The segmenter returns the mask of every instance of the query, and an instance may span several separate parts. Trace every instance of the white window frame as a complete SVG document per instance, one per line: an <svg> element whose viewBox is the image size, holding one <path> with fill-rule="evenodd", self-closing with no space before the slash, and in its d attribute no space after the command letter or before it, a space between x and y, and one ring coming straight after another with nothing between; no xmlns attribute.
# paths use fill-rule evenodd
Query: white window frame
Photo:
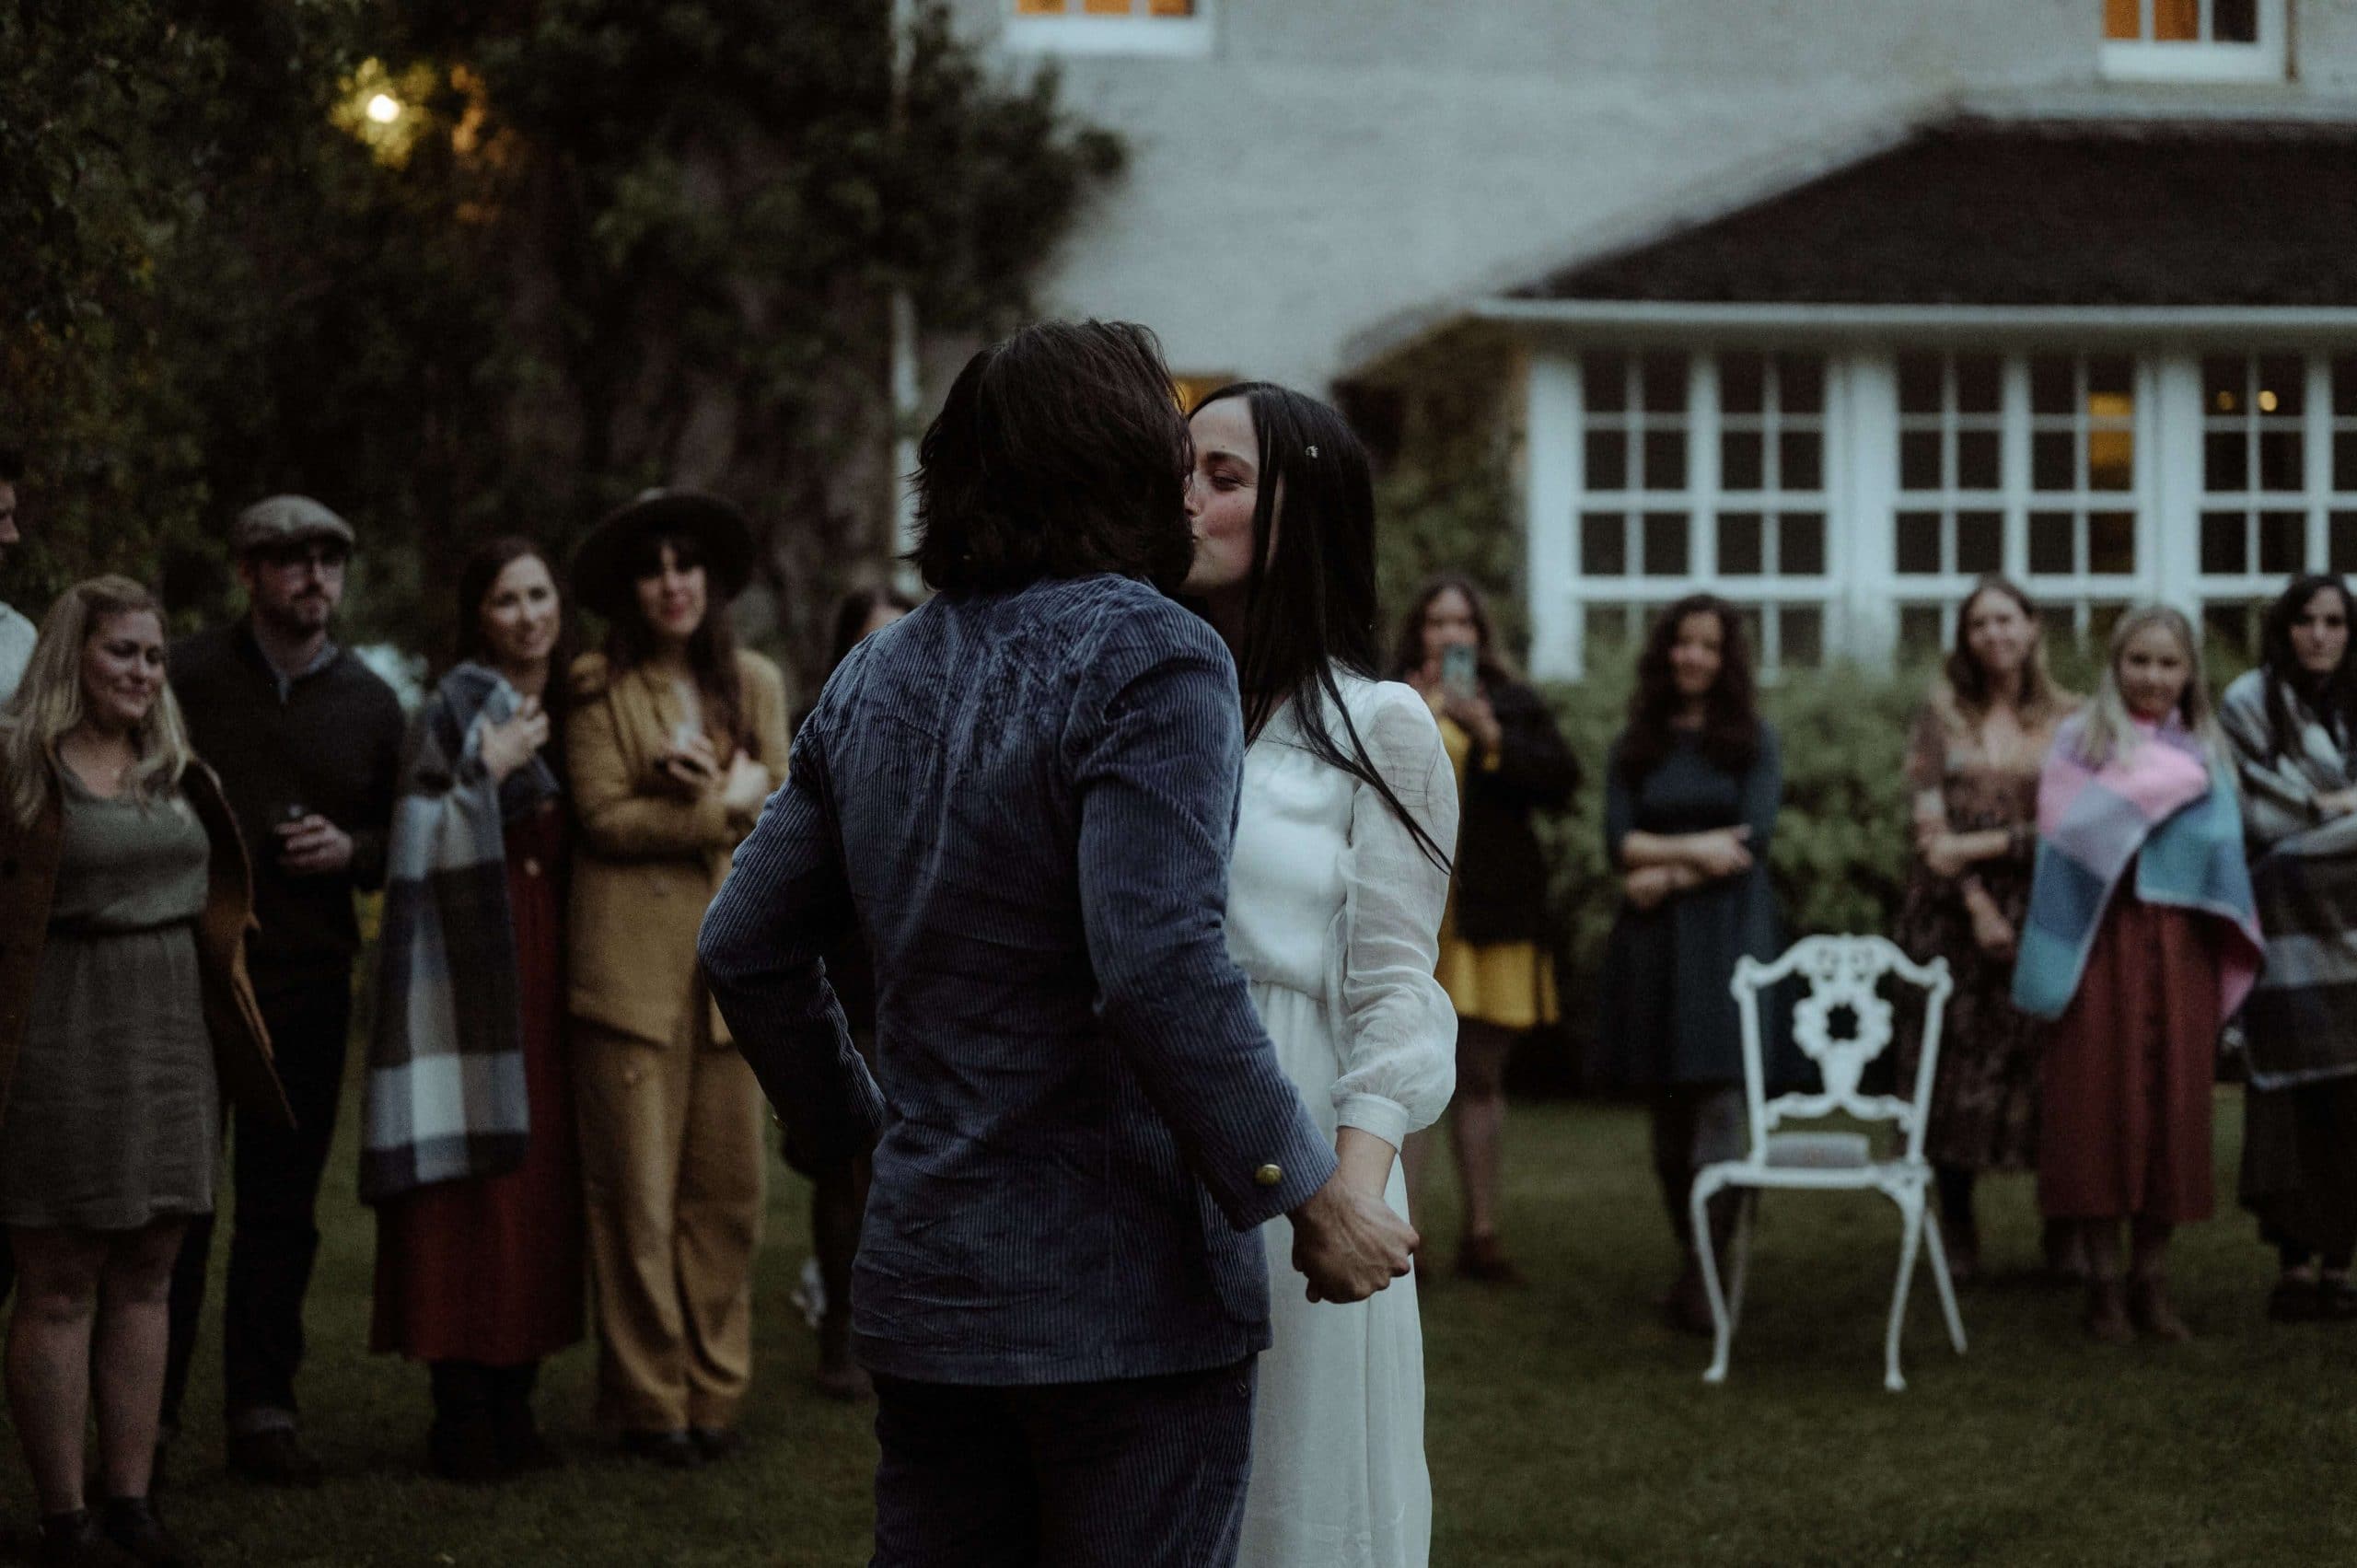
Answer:
<svg viewBox="0 0 2357 1568"><path fill-rule="evenodd" d="M2232 349L2221 346L2194 354L2191 371L2198 378L2203 358L2228 357L2246 363L2278 356L2299 360L2305 401L2298 425L2303 441L2303 481L2300 489L2259 491L2255 463L2243 491L2211 491L2207 482L2206 461L2197 457L2189 467L2194 497L2191 520L2197 532L2193 592L2205 614L2214 605L2258 606L2281 592L2290 574L2260 570L2260 540L2255 520L2246 535L2245 571L2210 574L2200 566L2199 543L2204 517L2212 511L2296 515L2303 519L2302 559L2292 573L2333 571L2331 532L2335 515L2357 517L2357 490L2335 490L2333 449L2336 434L2357 437L2357 399L2347 408L2333 407L2332 364L2336 357L2349 357L2349 350ZM2221 419L2212 408L2200 409L2202 430L2244 424L2252 419L2247 411Z"/></svg>
<svg viewBox="0 0 2357 1568"><path fill-rule="evenodd" d="M2288 0L2256 0L2257 41L2248 43L2217 41L2210 38L2213 0L2200 0L2201 40L2163 42L2152 41L2154 0L2139 0L2145 38L2134 41L2100 40L2100 69L2109 79L2169 82L2234 82L2282 81L2290 70ZM2099 35L2103 23L2103 0L2088 0Z"/></svg>
<svg viewBox="0 0 2357 1568"><path fill-rule="evenodd" d="M1818 663L1830 663L1847 651L1847 526L1842 514L1846 419L1840 358L1821 344L1728 343L1685 349L1687 407L1679 418L1688 447L1685 483L1676 489L1651 487L1642 471L1624 489L1590 493L1585 486L1585 366L1581 355L1549 356L1532 365L1530 416L1535 427L1563 437L1542 440L1531 470L1533 522L1545 511L1562 520L1555 528L1532 528L1530 540L1533 591L1546 582L1569 613L1535 616L1534 666L1575 675L1585 667L1590 607L1632 610L1642 621L1688 594L1705 589L1759 616L1761 630L1753 656L1762 675L1771 678L1782 669L1782 610L1815 610L1818 616ZM1731 353L1798 354L1819 361L1823 369L1821 412L1811 415L1781 415L1764 428L1813 427L1819 437L1819 486L1813 490L1722 490L1719 358ZM1729 577L1717 570L1718 520L1721 512L1759 512L1764 521L1785 513L1817 512L1823 517L1823 572L1816 574L1767 573ZM1616 511L1627 517L1624 575L1587 577L1580 568L1585 513ZM1644 514L1675 512L1686 519L1687 570L1678 575L1644 574L1642 542ZM1628 412L1597 416L1615 429L1643 429L1647 422L1632 389ZM1663 347L1627 349L1632 362ZM1778 548L1763 540L1763 568ZM1631 457L1642 463L1642 441L1631 442ZM1599 344L1591 353L1622 352Z"/></svg>
<svg viewBox="0 0 2357 1568"><path fill-rule="evenodd" d="M1216 37L1216 9L1221 0L1194 0L1194 14L1182 17L1152 16L1147 9L1148 0L1132 0L1132 16L1072 15L1046 16L1018 14L1015 0L1002 0L1002 42L1010 52L1073 55L1203 58L1213 54Z"/></svg>

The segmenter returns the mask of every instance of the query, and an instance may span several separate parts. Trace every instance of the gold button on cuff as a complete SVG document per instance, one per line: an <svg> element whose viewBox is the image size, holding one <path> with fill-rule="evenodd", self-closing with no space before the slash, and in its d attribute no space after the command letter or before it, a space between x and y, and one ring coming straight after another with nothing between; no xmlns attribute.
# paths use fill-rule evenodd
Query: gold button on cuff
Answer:
<svg viewBox="0 0 2357 1568"><path fill-rule="evenodd" d="M1283 1170L1278 1165L1271 1163L1260 1166L1253 1176L1256 1183L1263 1188L1274 1187L1283 1179Z"/></svg>

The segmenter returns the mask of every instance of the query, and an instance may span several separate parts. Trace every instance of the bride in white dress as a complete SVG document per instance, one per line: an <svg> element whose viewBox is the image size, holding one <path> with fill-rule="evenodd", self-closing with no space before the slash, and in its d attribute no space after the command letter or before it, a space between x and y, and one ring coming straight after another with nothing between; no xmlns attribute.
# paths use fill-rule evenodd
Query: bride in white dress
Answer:
<svg viewBox="0 0 2357 1568"><path fill-rule="evenodd" d="M1284 1069L1336 1144L1343 1176L1408 1214L1399 1145L1442 1115L1454 1086L1456 1014L1434 975L1458 811L1453 772L1427 703L1408 686L1372 679L1377 656L1371 486L1364 453L1338 413L1298 393L1255 382L1216 391L1192 416L1196 459L1190 496L1197 554L1185 587L1236 652L1249 738L1226 914L1227 937ZM1423 1445L1423 1361L1413 1275L1355 1305L1314 1304L1291 1262L1291 1225L1281 1218L1264 1227L1271 1283L1273 1347L1260 1359L1251 1473L1238 1562L1245 1568L1422 1568L1429 1557L1432 1504Z"/></svg>

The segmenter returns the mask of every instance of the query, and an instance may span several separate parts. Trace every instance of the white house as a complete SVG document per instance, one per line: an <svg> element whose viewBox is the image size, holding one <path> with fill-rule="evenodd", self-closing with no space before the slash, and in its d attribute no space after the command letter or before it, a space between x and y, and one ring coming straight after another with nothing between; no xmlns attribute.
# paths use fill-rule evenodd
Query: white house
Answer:
<svg viewBox="0 0 2357 1568"><path fill-rule="evenodd" d="M1512 448L1527 538L1525 585L1537 673L1575 676L1586 646L1700 584L1752 606L1768 665L1875 658L1937 638L1972 575L2002 568L2026 583L2061 625L2097 632L2122 603L2162 597L2242 637L2251 600L2301 568L2357 569L2357 0L956 0L958 24L1018 67L1052 61L1076 107L1129 137L1132 171L1048 267L1054 309L1149 321L1188 378L1245 373L1338 389L1377 409L1440 369L1491 383Z"/></svg>

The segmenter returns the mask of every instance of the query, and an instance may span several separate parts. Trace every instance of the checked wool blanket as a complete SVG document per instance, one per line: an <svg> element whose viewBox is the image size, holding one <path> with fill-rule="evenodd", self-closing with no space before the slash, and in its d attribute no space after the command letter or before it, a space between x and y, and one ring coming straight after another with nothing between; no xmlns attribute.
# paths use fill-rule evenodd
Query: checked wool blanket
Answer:
<svg viewBox="0 0 2357 1568"><path fill-rule="evenodd" d="M2138 727L2140 743L2095 767L2084 761L2084 716L2074 716L2061 726L2041 775L2038 815L2040 837L2027 915L2020 936L2014 980L2014 1001L2027 1014L2053 1020L2068 1010L2109 902L2132 866L2134 895L2148 903L2184 908L2213 916L2223 928L2218 937L2221 1017L2231 1017L2250 991L2261 964L2262 946L2244 852L2241 815L2232 777L2179 723Z"/></svg>
<svg viewBox="0 0 2357 1568"><path fill-rule="evenodd" d="M433 1183L501 1174L522 1164L529 1129L517 955L508 891L503 821L556 796L560 785L543 755L495 786L479 754L482 730L513 717L522 699L500 675L481 665L467 662L444 678L413 726L391 834L380 946L378 1000L366 1071L360 1180L362 1201L375 1204Z"/></svg>

